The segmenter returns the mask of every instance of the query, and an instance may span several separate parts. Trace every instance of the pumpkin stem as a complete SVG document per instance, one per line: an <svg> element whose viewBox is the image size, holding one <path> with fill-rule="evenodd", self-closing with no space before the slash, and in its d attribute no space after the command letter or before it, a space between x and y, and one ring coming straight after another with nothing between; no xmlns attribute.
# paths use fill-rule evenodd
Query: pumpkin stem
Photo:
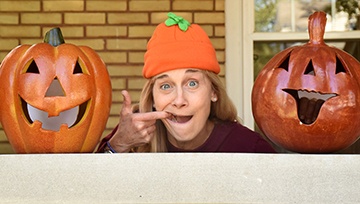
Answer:
<svg viewBox="0 0 360 204"><path fill-rule="evenodd" d="M57 46L65 43L61 30L59 27L57 27L48 31L45 36L44 41L44 42L49 44L55 47L57 47Z"/></svg>
<svg viewBox="0 0 360 204"><path fill-rule="evenodd" d="M323 44L324 42L324 35L327 18L326 17L326 13L321 11L318 11L314 13L309 17L308 26L308 30L310 39L309 43L314 44Z"/></svg>

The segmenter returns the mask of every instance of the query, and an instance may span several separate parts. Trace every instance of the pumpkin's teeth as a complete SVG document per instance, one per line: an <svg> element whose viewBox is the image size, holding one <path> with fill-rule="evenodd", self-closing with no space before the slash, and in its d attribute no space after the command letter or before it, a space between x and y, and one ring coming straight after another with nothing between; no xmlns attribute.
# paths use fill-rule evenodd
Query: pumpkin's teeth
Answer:
<svg viewBox="0 0 360 204"><path fill-rule="evenodd" d="M325 101L337 95L333 93L328 94L324 94L312 91L299 90L297 91L298 95L299 100L300 99L304 97L308 98L309 99L313 99L318 100L320 99Z"/></svg>
<svg viewBox="0 0 360 204"><path fill-rule="evenodd" d="M59 116L48 117L48 113L39 109L36 108L25 102L20 96L24 114L28 121L31 125L34 121L38 121L43 124L42 125L42 129L53 131L59 131L62 124L66 124L69 129L79 123L82 118L84 117L89 101L87 101L83 103L79 106L77 106L71 109L60 112Z"/></svg>
<svg viewBox="0 0 360 204"><path fill-rule="evenodd" d="M32 121L36 121L36 120L42 123L42 129L54 131L59 131L62 124L67 124L68 128L75 124L79 110L79 106L77 106L71 109L64 111L59 114L59 116L48 117L48 113L44 111L38 109L34 107L27 103L27 107L30 118Z"/></svg>

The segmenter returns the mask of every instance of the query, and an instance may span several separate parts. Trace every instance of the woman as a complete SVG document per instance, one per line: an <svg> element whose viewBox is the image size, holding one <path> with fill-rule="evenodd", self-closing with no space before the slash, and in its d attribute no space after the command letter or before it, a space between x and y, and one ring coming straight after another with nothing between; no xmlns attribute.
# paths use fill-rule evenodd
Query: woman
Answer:
<svg viewBox="0 0 360 204"><path fill-rule="evenodd" d="M124 103L121 111L119 124L110 135L103 139L97 152L117 153L122 152L249 152L274 153L274 149L258 134L241 125L237 117L237 112L218 76L220 69L216 56L215 50L206 34L201 27L195 24L190 25L186 20L169 12L169 19L157 27L148 44L144 59L145 63L143 71L143 76L148 79L141 94L139 106L133 109L131 105L131 100L127 91L123 91Z"/></svg>

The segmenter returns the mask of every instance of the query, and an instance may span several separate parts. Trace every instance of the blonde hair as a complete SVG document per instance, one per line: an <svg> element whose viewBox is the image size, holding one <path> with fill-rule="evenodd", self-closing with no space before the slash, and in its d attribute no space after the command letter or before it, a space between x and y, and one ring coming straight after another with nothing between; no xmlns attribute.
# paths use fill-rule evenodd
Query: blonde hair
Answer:
<svg viewBox="0 0 360 204"><path fill-rule="evenodd" d="M210 81L213 89L218 99L217 101L212 103L210 112L209 119L216 123L220 122L229 121L240 121L237 115L237 111L233 103L227 94L226 90L218 75L211 71L201 70ZM167 150L166 146L167 134L166 128L160 119L156 123L156 131L154 137L150 143L140 147L133 149L134 152L166 152ZM140 97L140 101L138 105L139 112L149 112L153 111L153 106L154 102L152 92L155 80L154 77L147 80L145 84Z"/></svg>

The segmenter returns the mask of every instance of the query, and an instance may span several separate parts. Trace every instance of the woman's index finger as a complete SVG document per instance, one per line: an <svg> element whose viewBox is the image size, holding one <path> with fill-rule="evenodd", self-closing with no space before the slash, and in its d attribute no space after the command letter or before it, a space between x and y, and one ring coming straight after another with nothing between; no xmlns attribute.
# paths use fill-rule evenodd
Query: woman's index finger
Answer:
<svg viewBox="0 0 360 204"><path fill-rule="evenodd" d="M120 93L123 95L123 102L121 110L121 114L127 114L132 113L132 103L130 95L126 90L124 90Z"/></svg>
<svg viewBox="0 0 360 204"><path fill-rule="evenodd" d="M136 117L137 120L141 120L146 121L152 120L163 119L168 117L172 114L167 113L169 112L161 111L153 111L155 112L138 113L137 113L135 117Z"/></svg>

